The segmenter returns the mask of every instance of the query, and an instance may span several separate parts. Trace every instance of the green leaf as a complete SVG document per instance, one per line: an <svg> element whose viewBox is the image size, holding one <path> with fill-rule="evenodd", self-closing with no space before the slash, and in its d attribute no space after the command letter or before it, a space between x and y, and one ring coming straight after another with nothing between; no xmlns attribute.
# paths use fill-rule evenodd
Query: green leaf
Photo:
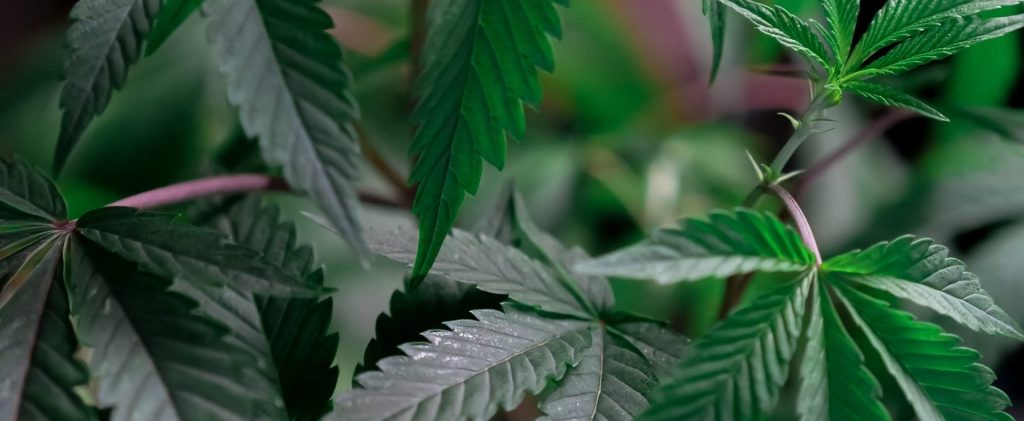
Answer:
<svg viewBox="0 0 1024 421"><path fill-rule="evenodd" d="M365 251L358 214L359 203L354 181L359 175L359 145L351 122L358 117L358 108L350 92L351 78L343 66L343 51L325 31L333 26L330 17L317 6L318 0L212 0L205 4L205 12L210 18L210 38L219 45L220 67L229 82L228 99L239 107L240 120L247 136L259 139L265 160L270 164L282 166L284 177L292 189L307 195L319 206L339 233L361 254Z"/></svg>
<svg viewBox="0 0 1024 421"><path fill-rule="evenodd" d="M923 30L948 20L977 14L984 11L1019 4L1019 0L889 0L876 15L855 49L849 62L847 68L853 71L872 56L888 46L918 34Z"/></svg>
<svg viewBox="0 0 1024 421"><path fill-rule="evenodd" d="M500 408L513 409L523 398L525 393L539 393L549 381L561 379L569 367L579 364L591 343L591 324L582 321L543 319L507 306L504 312L489 310L474 311L477 320L463 320L446 323L451 330L436 330L423 333L430 343L411 343L402 347L407 356L390 357L377 362L382 371L365 373L357 378L361 387L342 395L336 403L336 419L361 421L391 419L422 420L456 419L487 419Z"/></svg>
<svg viewBox="0 0 1024 421"><path fill-rule="evenodd" d="M823 266L829 271L852 273L858 276L838 276L837 282L851 281L884 291L926 307L951 318L973 330L993 334L1000 334L1024 341L1020 326L1004 310L995 304L991 296L983 290L977 276L969 272L963 262L949 257L949 250L928 239L916 239L906 235L891 242L883 242L863 251L856 251L832 258Z"/></svg>
<svg viewBox="0 0 1024 421"><path fill-rule="evenodd" d="M533 306L545 311L590 320L596 316L582 298L577 298L569 288L546 266L530 258L518 249L503 244L487 236L470 234L456 229L440 252L431 273L457 281L472 284L486 292L507 295L512 299L526 305ZM372 234L368 240L371 251L401 263L412 264L416 257L415 232L408 230L400 230L390 234Z"/></svg>
<svg viewBox="0 0 1024 421"><path fill-rule="evenodd" d="M824 31L824 37L829 43L838 61L837 67L842 68L850 55L860 10L860 0L823 0L822 3L831 31Z"/></svg>
<svg viewBox="0 0 1024 421"><path fill-rule="evenodd" d="M842 84L844 89L854 93L866 99L883 105L909 109L925 116L940 121L947 122L950 120L940 112L922 101L908 94L902 92L890 87L873 83L858 81L849 81Z"/></svg>
<svg viewBox="0 0 1024 421"><path fill-rule="evenodd" d="M724 51L724 42L727 22L726 11L718 0L703 0L703 5L702 10L704 14L708 18L713 49L712 64L710 79L710 83L714 82L719 72Z"/></svg>
<svg viewBox="0 0 1024 421"><path fill-rule="evenodd" d="M178 285L179 290L190 291L202 310L230 328L229 338L249 350L259 359L261 374L279 388L266 399L283 396L289 419L318 419L330 410L332 397L338 378L338 368L333 365L338 346L338 333L328 334L332 316L333 299L288 298L266 297L244 292L229 287L213 288L196 285ZM231 205L223 215L210 222L238 244L258 252L269 262L317 287L323 287L323 271L316 268L312 249L307 245L298 243L294 224L281 221L280 210L276 205L264 204L254 196Z"/></svg>
<svg viewBox="0 0 1024 421"><path fill-rule="evenodd" d="M163 44L193 12L195 12L203 2L203 0L167 0L156 17L154 25L146 41L145 56L151 55L159 49Z"/></svg>
<svg viewBox="0 0 1024 421"><path fill-rule="evenodd" d="M63 167L71 151L95 116L99 115L107 107L114 90L122 88L126 80L129 67L137 61L142 51L144 41L162 5L163 0L79 0L71 11L72 24L68 30L65 41L67 52L64 65L64 74L66 81L61 92L60 107L64 111L54 159L54 172L59 172Z"/></svg>
<svg viewBox="0 0 1024 421"><path fill-rule="evenodd" d="M417 281L428 273L453 225L467 193L475 194L479 187L484 159L499 169L504 168L508 134L518 139L525 135L524 102L536 106L541 102L541 89L536 68L553 71L554 59L547 35L560 36L561 26L552 0L512 0L499 2L482 0L431 1L429 12L429 31L424 48L424 70L417 80L417 95L420 99L414 112L414 119L419 125L409 152L418 156L409 181L418 187L412 210L420 222L419 252L413 268L413 280Z"/></svg>
<svg viewBox="0 0 1024 421"><path fill-rule="evenodd" d="M633 317L620 318L620 315L614 315L609 322L611 330L627 341L647 359L658 379L667 379L675 368L677 364L687 351L689 342L687 338L674 332L662 324L648 320L640 320Z"/></svg>
<svg viewBox="0 0 1024 421"><path fill-rule="evenodd" d="M247 352L222 339L227 330L222 324L193 313L197 303L169 289L171 282L138 270L135 265L87 242L75 242L65 255L67 281L72 293L72 310L77 320L76 329L82 344L92 349L89 365L97 380L97 399L100 407L113 409L112 420L192 419L252 419L277 417L282 409L266 396L273 396L273 386L255 370L256 362Z"/></svg>
<svg viewBox="0 0 1024 421"><path fill-rule="evenodd" d="M801 420L851 420L891 420L890 416L880 400L882 390L878 382L865 366L864 357L854 341L846 331L826 289L819 284L812 296L810 315L804 334L806 345L801 369L800 390L797 410Z"/></svg>
<svg viewBox="0 0 1024 421"><path fill-rule="evenodd" d="M1010 420L1014 419L1002 410L1011 404L1005 393L991 386L996 377L990 369L978 363L979 355L973 349L958 347L960 340L956 336L944 333L939 326L917 321L908 313L891 308L886 302L870 297L843 284L838 284L839 295L850 311L851 317L863 331L871 344L880 355L888 371L896 380L919 419L977 419Z"/></svg>
<svg viewBox="0 0 1024 421"><path fill-rule="evenodd" d="M992 18L971 17L951 19L929 29L905 42L900 44L880 58L870 63L855 74L862 78L866 78L881 75L897 75L931 62L953 55L975 44L1002 36L1024 27L1024 14L1006 17Z"/></svg>
<svg viewBox="0 0 1024 421"><path fill-rule="evenodd" d="M67 220L67 211L65 202L59 191L52 181L41 172L24 161L18 158L10 159L0 158L0 219L5 222L16 221L51 222Z"/></svg>
<svg viewBox="0 0 1024 421"><path fill-rule="evenodd" d="M232 243L223 235L213 230L198 227L175 221L175 215L140 211L135 209L112 207L91 211L78 220L78 231L104 248L138 264L145 270L170 279L183 279L190 282L215 286L231 286L241 291L272 295L297 296L316 296L323 288L308 283L292 273L272 263L253 250Z"/></svg>
<svg viewBox="0 0 1024 421"><path fill-rule="evenodd" d="M58 262L60 248L55 239L48 239L29 252L25 258L4 267L4 276L23 280L22 285L5 304L0 304L0 370L0 419L13 420L98 420L96 412L85 405L74 389L87 387L90 375L74 355L77 348L68 310L67 293L59 280Z"/></svg>
<svg viewBox="0 0 1024 421"><path fill-rule="evenodd" d="M742 420L761 418L774 407L781 387L787 380L790 362L796 350L798 340L803 329L804 310L810 288L816 275L812 270L784 286L768 292L751 303L741 308L715 327L712 331L694 342L690 353L680 361L674 377L661 383L650 395L651 407L639 419L646 420L724 419Z"/></svg>
<svg viewBox="0 0 1024 421"><path fill-rule="evenodd" d="M795 272L803 270L814 264L815 258L803 244L796 232L772 215L739 208L736 212L715 212L706 220L692 218L681 221L681 230L660 229L646 242L577 265L576 270L581 273L623 277L633 279L652 279L660 283L672 283L682 281L695 281L711 277L720 278L738 274L754 272Z"/></svg>
<svg viewBox="0 0 1024 421"><path fill-rule="evenodd" d="M831 69L830 57L824 45L815 33L809 24L780 6L770 6L758 3L754 0L717 0L723 4L730 7L752 22L761 32L775 39L788 48L793 50L813 63L818 63L825 69Z"/></svg>
<svg viewBox="0 0 1024 421"><path fill-rule="evenodd" d="M538 419L545 421L568 420L578 421L587 420L631 421L649 406L645 395L656 380L653 370L649 362L624 339L598 325L592 332L592 346L583 355L582 361L568 372L556 389L541 401L540 410L547 415Z"/></svg>

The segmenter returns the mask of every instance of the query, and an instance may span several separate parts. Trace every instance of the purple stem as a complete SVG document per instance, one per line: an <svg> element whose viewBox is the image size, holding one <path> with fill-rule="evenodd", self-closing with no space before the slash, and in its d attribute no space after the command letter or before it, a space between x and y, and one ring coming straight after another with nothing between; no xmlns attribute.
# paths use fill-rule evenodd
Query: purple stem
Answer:
<svg viewBox="0 0 1024 421"><path fill-rule="evenodd" d="M257 191L288 191L288 185L281 179L261 174L235 174L203 178L174 184L141 193L117 201L107 206L119 206L146 209L151 209L209 196Z"/></svg>
<svg viewBox="0 0 1024 421"><path fill-rule="evenodd" d="M815 256L817 265L822 265L822 258L815 239L813 232L807 219L796 199L790 193L780 186L776 184L772 184L766 187L775 194L783 203L796 224L800 236L807 247L811 249Z"/></svg>

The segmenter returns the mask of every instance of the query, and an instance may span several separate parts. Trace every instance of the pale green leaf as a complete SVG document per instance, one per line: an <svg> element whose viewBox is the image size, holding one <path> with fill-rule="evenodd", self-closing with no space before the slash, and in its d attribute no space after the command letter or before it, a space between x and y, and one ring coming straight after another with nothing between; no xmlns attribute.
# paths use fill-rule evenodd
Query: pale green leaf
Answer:
<svg viewBox="0 0 1024 421"><path fill-rule="evenodd" d="M920 100L910 95L890 87L873 83L858 81L850 81L843 84L843 89L854 93L868 100L887 106L909 109L930 118L945 122L950 121L942 113Z"/></svg>
<svg viewBox="0 0 1024 421"><path fill-rule="evenodd" d="M850 54L860 11L860 0L823 0L822 4L831 30L824 32L824 36L829 43L838 61L837 67L843 67Z"/></svg>
<svg viewBox="0 0 1024 421"><path fill-rule="evenodd" d="M753 23L759 31L773 38L812 62L820 65L825 69L831 69L830 57L825 46L815 33L810 25L781 6L772 6L761 4L754 0L716 0L730 7Z"/></svg>
<svg viewBox="0 0 1024 421"><path fill-rule="evenodd" d="M770 214L740 209L735 212L715 212L706 220L693 218L682 221L680 230L660 229L646 242L577 265L576 270L581 273L623 277L633 279L652 279L660 283L670 283L682 281L694 281L712 277L718 278L753 272L797 272L814 265L815 259L812 254L802 243L797 233Z"/></svg>
<svg viewBox="0 0 1024 421"><path fill-rule="evenodd" d="M653 369L657 378L661 380L668 379L680 359L686 354L690 341L685 337L672 331L661 323L648 320L640 320L629 316L618 321L615 315L609 322L609 328L628 342L645 357Z"/></svg>

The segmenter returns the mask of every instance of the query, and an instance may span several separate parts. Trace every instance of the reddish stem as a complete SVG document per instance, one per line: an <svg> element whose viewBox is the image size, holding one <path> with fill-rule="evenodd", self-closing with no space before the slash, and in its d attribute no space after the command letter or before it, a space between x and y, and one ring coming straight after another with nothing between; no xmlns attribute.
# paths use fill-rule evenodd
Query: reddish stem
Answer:
<svg viewBox="0 0 1024 421"><path fill-rule="evenodd" d="M772 184L766 187L779 198L783 203L796 225L801 238L805 244L813 253L819 266L822 262L822 258L815 239L813 232L807 219L798 202L790 193L780 186L776 184Z"/></svg>

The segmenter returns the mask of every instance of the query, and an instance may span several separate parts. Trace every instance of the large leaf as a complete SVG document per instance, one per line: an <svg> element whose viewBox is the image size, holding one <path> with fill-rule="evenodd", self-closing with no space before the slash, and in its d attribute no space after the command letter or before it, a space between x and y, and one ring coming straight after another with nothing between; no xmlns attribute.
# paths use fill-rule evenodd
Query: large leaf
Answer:
<svg viewBox="0 0 1024 421"><path fill-rule="evenodd" d="M307 283L295 274L272 263L255 251L232 243L224 235L213 230L193 226L176 221L174 215L141 211L135 209L114 207L95 210L84 215L78 222L78 231L98 244L124 258L137 263L145 270L170 279L183 279L196 283L217 286L229 285L242 291L271 295L285 295L314 296L323 288Z"/></svg>
<svg viewBox="0 0 1024 421"><path fill-rule="evenodd" d="M106 108L115 89L120 89L125 83L129 67L137 61L142 51L144 41L162 4L163 0L79 0L71 11L72 24L67 33L65 43L67 51L64 67L65 82L61 95L60 106L64 111L54 159L54 167L57 172L63 167L71 151L91 121Z"/></svg>
<svg viewBox="0 0 1024 421"><path fill-rule="evenodd" d="M664 325L648 320L640 320L633 317L627 317L615 321L619 317L614 317L609 322L611 330L628 342L645 357L652 367L657 378L661 380L669 378L679 360L684 356L688 349L689 340L685 337L674 332Z"/></svg>
<svg viewBox="0 0 1024 421"><path fill-rule="evenodd" d="M726 10L718 0L703 0L702 7L703 13L707 16L709 23L713 50L710 80L713 83L717 76L720 68L724 51L724 44L727 20L726 15Z"/></svg>
<svg viewBox="0 0 1024 421"><path fill-rule="evenodd" d="M538 393L549 381L561 379L569 367L578 364L591 344L591 324L581 321L542 319L507 306L504 312L485 310L473 312L478 320L463 320L446 323L451 330L436 330L423 333L429 343L412 343L402 347L407 356L388 357L378 362L381 371L364 373L357 379L361 387L345 394L336 402L338 419L359 421L390 419L421 420L462 419L486 419L500 408L512 409L523 399L525 393Z"/></svg>
<svg viewBox="0 0 1024 421"><path fill-rule="evenodd" d="M844 327L826 289L819 284L813 296L809 319L804 336L806 343L801 371L798 411L801 420L851 420L887 420L891 419L880 399L882 390L878 382L865 366L863 355Z"/></svg>
<svg viewBox="0 0 1024 421"><path fill-rule="evenodd" d="M860 0L823 0L822 4L831 30L824 33L825 38L829 43L838 61L838 66L842 67L850 55L860 10Z"/></svg>
<svg viewBox="0 0 1024 421"><path fill-rule="evenodd" d="M40 242L32 249L14 259L5 260L3 276L12 278L22 284L6 303L0 305L0 399L0 420L98 420L97 414L85 405L74 389L87 386L89 376L82 364L74 357L77 346L71 324L66 291L59 280L58 261L60 254L60 245L56 239L48 239Z"/></svg>
<svg viewBox="0 0 1024 421"><path fill-rule="evenodd" d="M892 294L937 311L976 331L1003 335L1024 340L1020 327L982 288L978 277L967 271L964 262L949 257L949 250L926 239L917 240L909 235L890 242L880 243L866 250L849 253L831 259L824 266L827 270L856 274L860 276L840 276L841 281L851 280Z"/></svg>
<svg viewBox="0 0 1024 421"><path fill-rule="evenodd" d="M863 69L855 72L862 77L868 77L880 75L897 75L923 65L955 54L975 44L991 39L997 38L1024 27L1024 14L1015 16L995 18L969 17L965 19L952 19L934 27L897 46L880 58L870 63Z"/></svg>
<svg viewBox="0 0 1024 421"><path fill-rule="evenodd" d="M484 159L499 169L504 167L508 133L518 139L525 135L525 119L523 103L538 105L541 99L541 90L536 68L552 71L555 63L547 35L561 35L560 23L554 6L555 0L453 0L431 2L429 12L429 32L424 48L424 70L416 82L419 99L413 118L419 124L410 151L418 156L409 181L418 187L412 210L420 220L419 252L413 268L413 280L417 281L428 273L453 225L467 193L475 194L479 187Z"/></svg>
<svg viewBox="0 0 1024 421"><path fill-rule="evenodd" d="M282 166L284 177L291 188L308 195L318 204L334 227L361 253L365 248L358 218L358 197L353 180L358 176L359 148L351 122L357 118L358 110L350 91L350 76L344 68L342 50L325 31L333 25L329 16L316 6L319 0L210 0L203 8L210 18L209 35L219 46L221 66L229 81L228 99L239 108L241 124L249 137L259 139L265 160L270 164Z"/></svg>
<svg viewBox="0 0 1024 421"><path fill-rule="evenodd" d="M804 310L809 291L816 275L812 271L786 285L766 293L734 313L693 344L692 349L680 362L675 376L659 385L651 394L651 408L640 417L645 420L722 419L744 420L761 418L773 409L779 394L779 390L788 378L790 361L797 348L797 342L803 329Z"/></svg>
<svg viewBox="0 0 1024 421"><path fill-rule="evenodd" d="M851 58L849 68L858 67L874 54L892 44L918 34L923 30L947 20L977 14L983 11L1019 4L1019 0L889 0L874 18L855 49Z"/></svg>
<svg viewBox="0 0 1024 421"><path fill-rule="evenodd" d="M698 280L711 277L722 277L751 272L792 272L804 270L814 264L815 259L794 231L770 214L741 209L733 213L718 212L711 215L709 220L687 219L682 222L682 230L659 229L649 241L577 265L576 270L582 273L640 279L652 279L662 283Z"/></svg>
<svg viewBox="0 0 1024 421"><path fill-rule="evenodd" d="M98 382L97 397L100 406L113 409L111 420L253 419L278 416L282 410L266 396L273 396L273 386L255 370L257 363L247 352L222 339L227 329L213 320L193 314L197 304L183 295L168 291L171 282L137 270L134 264L105 251L86 241L70 244L65 257L67 280L72 291L72 309L78 321L76 329L83 345L91 348L90 367Z"/></svg>
<svg viewBox="0 0 1024 421"><path fill-rule="evenodd" d="M755 24L758 30L771 37L813 62L817 63L826 69L831 68L830 57L825 46L814 32L809 24L780 6L772 6L761 4L754 0L716 0L730 7Z"/></svg>
<svg viewBox="0 0 1024 421"><path fill-rule="evenodd" d="M569 420L579 421L586 420L631 421L649 406L645 395L656 380L651 364L624 339L598 325L592 332L592 346L583 356L583 360L569 371L556 389L542 400L539 408L547 415L539 419L546 421Z"/></svg>
<svg viewBox="0 0 1024 421"><path fill-rule="evenodd" d="M840 296L847 305L852 318L863 331L904 393L919 419L974 419L1013 420L1011 416L1002 411L1011 403L1003 391L991 386L995 376L992 370L978 363L979 355L972 349L959 347L959 338L945 333L936 325L917 321L908 313L891 308L887 303L840 284Z"/></svg>
<svg viewBox="0 0 1024 421"><path fill-rule="evenodd" d="M57 222L67 218L66 204L53 182L38 170L20 159L0 159L0 220L7 222L18 220L36 222Z"/></svg>
<svg viewBox="0 0 1024 421"><path fill-rule="evenodd" d="M930 118L941 121L947 122L950 120L940 112L924 102L910 95L903 92L887 86L868 82L858 81L852 81L843 83L842 88L869 100L887 106L909 109Z"/></svg>
<svg viewBox="0 0 1024 421"><path fill-rule="evenodd" d="M537 307L545 311L572 316L588 320L596 316L581 297L577 297L548 267L530 258L519 250L486 236L467 233L460 230L454 230L446 245L440 252L431 273L461 282L473 284L483 291L505 295L523 304ZM391 234L371 235L368 242L374 252L396 261L412 265L416 257L415 232L408 230L400 230Z"/></svg>

